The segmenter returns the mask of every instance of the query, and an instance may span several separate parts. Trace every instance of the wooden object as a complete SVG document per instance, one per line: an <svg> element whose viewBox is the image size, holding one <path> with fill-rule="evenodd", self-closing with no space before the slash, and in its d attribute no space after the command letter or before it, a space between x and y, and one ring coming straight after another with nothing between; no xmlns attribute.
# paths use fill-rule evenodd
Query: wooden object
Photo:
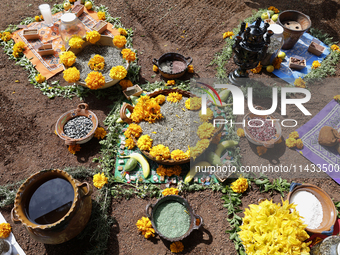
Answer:
<svg viewBox="0 0 340 255"><path fill-rule="evenodd" d="M318 43L312 41L310 45L309 44L308 52L309 52L317 56L320 56L323 52L325 48L326 47L324 47L319 44L316 44Z"/></svg>
<svg viewBox="0 0 340 255"><path fill-rule="evenodd" d="M38 30L36 29L24 29L23 32L23 36L28 40L39 39L39 37Z"/></svg>
<svg viewBox="0 0 340 255"><path fill-rule="evenodd" d="M51 44L44 44L38 48L37 51L41 56L50 55L54 54L53 45Z"/></svg>
<svg viewBox="0 0 340 255"><path fill-rule="evenodd" d="M306 67L306 60L304 59L299 59L294 57L290 57L289 64L289 66L290 68L300 70ZM297 60L303 61L302 62L301 64L293 63Z"/></svg>
<svg viewBox="0 0 340 255"><path fill-rule="evenodd" d="M102 20L99 21L94 25L93 30L94 30L101 34L102 33L107 29L107 27L108 23Z"/></svg>
<svg viewBox="0 0 340 255"><path fill-rule="evenodd" d="M129 87L125 90L124 89L123 93L128 100L130 100L130 96L139 96L141 95L143 91L138 85L133 85L135 86Z"/></svg>
<svg viewBox="0 0 340 255"><path fill-rule="evenodd" d="M72 14L73 12L78 18L84 11L84 5L80 4L76 4L71 10Z"/></svg>

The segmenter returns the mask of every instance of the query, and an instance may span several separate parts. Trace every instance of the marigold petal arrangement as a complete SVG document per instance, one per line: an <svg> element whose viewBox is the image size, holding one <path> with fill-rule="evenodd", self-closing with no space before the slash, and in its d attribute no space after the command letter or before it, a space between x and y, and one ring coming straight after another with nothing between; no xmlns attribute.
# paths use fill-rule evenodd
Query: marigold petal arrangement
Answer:
<svg viewBox="0 0 340 255"><path fill-rule="evenodd" d="M94 44L99 41L101 37L100 33L98 33L98 32L94 30L95 31L87 32L86 33L86 41L91 42L89 43Z"/></svg>
<svg viewBox="0 0 340 255"><path fill-rule="evenodd" d="M297 87L304 88L306 88L306 84L300 76L299 78L298 78L294 81L294 85Z"/></svg>
<svg viewBox="0 0 340 255"><path fill-rule="evenodd" d="M155 230L152 228L152 224L149 218L145 217L143 217L137 221L136 225L139 231L141 231L142 235L146 238L154 237Z"/></svg>
<svg viewBox="0 0 340 255"><path fill-rule="evenodd" d="M8 223L0 223L0 238L5 238L9 237L10 234L12 229L10 224Z"/></svg>
<svg viewBox="0 0 340 255"><path fill-rule="evenodd" d="M64 69L63 75L64 73L63 77L67 82L72 83L79 81L80 77L80 73L78 69L75 67L71 67L69 68L65 70Z"/></svg>
<svg viewBox="0 0 340 255"><path fill-rule="evenodd" d="M140 150L144 150L149 151L152 146L153 139L151 139L149 135L143 135L138 139L137 144L137 145Z"/></svg>
<svg viewBox="0 0 340 255"><path fill-rule="evenodd" d="M108 179L105 175L104 173L98 173L93 176L93 184L96 188L101 189L102 189L104 185L108 183Z"/></svg>
<svg viewBox="0 0 340 255"><path fill-rule="evenodd" d="M86 84L87 87L94 90L98 89L104 86L105 84L105 77L100 72L92 71L94 72L90 72L85 80Z"/></svg>
<svg viewBox="0 0 340 255"><path fill-rule="evenodd" d="M111 71L110 69L110 74L109 74L112 79L121 80L125 78L127 74L127 69L126 71L125 67L121 66L115 66L117 67L112 67Z"/></svg>
<svg viewBox="0 0 340 255"><path fill-rule="evenodd" d="M206 139L210 138L214 135L215 129L214 125L208 122L205 122L199 126L197 132L198 137L201 139Z"/></svg>

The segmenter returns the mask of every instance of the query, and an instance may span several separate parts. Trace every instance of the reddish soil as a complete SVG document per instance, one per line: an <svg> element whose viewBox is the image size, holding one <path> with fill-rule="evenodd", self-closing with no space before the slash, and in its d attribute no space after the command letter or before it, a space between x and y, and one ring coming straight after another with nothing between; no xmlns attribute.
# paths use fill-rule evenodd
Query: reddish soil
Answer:
<svg viewBox="0 0 340 255"><path fill-rule="evenodd" d="M57 168L62 169L68 166L97 167L91 160L99 155L100 145L96 139L82 146L81 151L75 155L70 154L63 142L54 133L55 122L61 114L76 107L80 102L86 102L98 117L100 126L104 127L103 122L110 110L110 100L99 100L91 95L82 101L77 98L72 100L61 98L49 99L31 85L28 81L27 73L10 59L0 49L0 185L16 182L27 178L32 174L43 169ZM253 10L269 7L273 2L268 0L252 1L210 0L202 1L198 0L170 1L118 0L113 2L108 0L97 0L95 4L108 6L112 16L119 16L126 27L134 29L134 46L138 51L139 65L141 65L140 84L161 79L159 74L153 79L152 60L167 52L176 52L192 57L196 75L203 78L211 78L215 76L215 66L207 66L214 58L215 53L220 52L224 45L223 32L229 31L239 24L240 20L251 15ZM222 194L205 191L185 195L196 212L204 218L204 227L184 240L184 254L236 254L233 244L225 232L228 226L226 219L227 213L220 198ZM170 254L168 242L162 240L158 237L146 241L138 232L134 225L140 217L145 215L144 207L151 201L147 199L132 198L131 200L113 200L111 214L116 218L119 227L114 227L108 244L109 248L107 254ZM276 7L280 10L298 10L310 16L312 21L312 26L330 34L335 41L339 41L340 5L337 1L323 0L306 1L280 2ZM240 143L243 165L266 164L297 164L306 165L311 163L295 151L287 149L283 144L261 157L257 156L255 146L249 143L245 138ZM30 238L23 226L13 224L13 232L18 242L27 254L85 254L87 242L71 241L64 244L55 246L38 243ZM0 20L0 30L4 29L10 24L17 24L26 17L39 15L38 6L42 1L33 0L26 2L3 0L0 16L7 17ZM331 84L311 86L312 98L305 106L315 116L336 94L340 94L339 88ZM307 174L295 181L312 183L322 188L336 201L340 200L340 187L331 179L325 176L311 179ZM256 203L259 197L273 198L277 202L281 201L279 194L270 195L259 191L255 188L247 192L242 200L244 208L251 203ZM297 119L299 127L309 120L297 109L289 107L287 117ZM11 206L0 210L9 223L10 217ZM272 103L265 100L254 101L264 107L270 107ZM233 71L236 67L232 61L226 65L226 72ZM283 128L283 136L287 137L293 129ZM60 80L62 85L66 84L59 73L53 80ZM260 77L270 77L265 72ZM57 2L49 0L50 5ZM191 78L187 75L183 79ZM280 118L279 111L276 115Z"/></svg>

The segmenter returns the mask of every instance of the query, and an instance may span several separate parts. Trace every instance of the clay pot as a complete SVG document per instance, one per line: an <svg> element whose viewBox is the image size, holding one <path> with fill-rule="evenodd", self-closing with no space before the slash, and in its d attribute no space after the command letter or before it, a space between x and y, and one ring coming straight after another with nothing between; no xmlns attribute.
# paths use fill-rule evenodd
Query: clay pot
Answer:
<svg viewBox="0 0 340 255"><path fill-rule="evenodd" d="M289 49L293 48L296 43L306 30L308 30L311 26L311 21L310 17L298 11L291 10L287 10L280 13L278 17L277 23L283 27L284 29L283 35L284 37L284 43L282 47L282 49L288 50Z"/></svg>
<svg viewBox="0 0 340 255"><path fill-rule="evenodd" d="M183 55L176 53L165 53L157 60L155 57L153 60L153 64L157 66L162 76L168 79L176 79L184 75L187 68L192 62L192 58L190 57L185 58ZM167 61L179 61L185 64L183 65L185 66L182 71L175 73L169 73L161 70L160 65Z"/></svg>
<svg viewBox="0 0 340 255"><path fill-rule="evenodd" d="M89 141L93 138L95 132L98 126L98 119L97 117L92 111L88 110L88 106L86 103L82 103L78 105L76 109L72 110L69 111L63 114L57 121L55 129L57 134L60 138L64 140L66 145L83 144ZM64 125L71 119L78 116L84 116L92 120L93 126L92 130L84 137L77 139L73 139L65 135L64 131Z"/></svg>
<svg viewBox="0 0 340 255"><path fill-rule="evenodd" d="M151 221L153 227L156 233L162 238L172 242L183 240L185 238L190 235L193 230L196 230L200 228L203 224L203 220L201 216L195 214L193 210L186 199L180 196L176 195L169 195L164 197L157 200L155 204L148 204L146 208L146 213L148 217ZM186 207L190 216L191 221L190 224L189 230L183 235L179 237L175 238L169 238L161 234L158 230L154 222L154 214L157 210L157 209L162 203L166 203L170 201L173 201L178 202ZM197 219L199 220L199 224L197 226L196 222L196 218ZM149 215L149 210L151 207L151 212Z"/></svg>
<svg viewBox="0 0 340 255"><path fill-rule="evenodd" d="M59 244L67 241L78 235L85 227L91 215L92 203L90 195L92 194L92 186L85 182L81 183L70 176L67 172L60 170L43 170L29 177L20 187L16 195L14 206L11 212L11 218L14 223L21 224L24 226L32 238L39 242L50 244ZM70 208L64 216L55 222L48 224L38 224L29 217L29 207L30 201L37 189L47 182L55 178L59 178L64 180L72 186L74 195L72 205L71 203ZM49 214L50 219L56 216L61 207L58 208L49 213L44 215L44 217ZM59 188L56 192L52 191L52 194L55 193L60 197L66 194L65 190Z"/></svg>

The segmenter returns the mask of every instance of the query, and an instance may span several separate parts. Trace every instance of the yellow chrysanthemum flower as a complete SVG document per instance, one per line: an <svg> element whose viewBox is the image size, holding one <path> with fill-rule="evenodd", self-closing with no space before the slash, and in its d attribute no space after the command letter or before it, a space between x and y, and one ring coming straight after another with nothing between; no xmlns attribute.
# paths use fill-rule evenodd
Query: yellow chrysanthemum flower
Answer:
<svg viewBox="0 0 340 255"><path fill-rule="evenodd" d="M194 69L193 65L188 65L188 73L194 73L195 72Z"/></svg>
<svg viewBox="0 0 340 255"><path fill-rule="evenodd" d="M108 179L105 175L104 173L98 173L93 176L93 183L95 187L99 189L103 188L104 185L108 183Z"/></svg>
<svg viewBox="0 0 340 255"><path fill-rule="evenodd" d="M127 74L127 70L122 66L115 66L117 67L112 67L111 71L110 69L110 74L109 74L112 79L121 80L125 78Z"/></svg>
<svg viewBox="0 0 340 255"><path fill-rule="evenodd" d="M12 36L10 32L4 32L1 34L1 38L0 39L5 42L9 41L12 37Z"/></svg>
<svg viewBox="0 0 340 255"><path fill-rule="evenodd" d="M306 88L306 84L300 76L299 78L298 78L294 81L294 85L297 87L304 88Z"/></svg>
<svg viewBox="0 0 340 255"><path fill-rule="evenodd" d="M185 103L185 106L187 109L195 111L200 109L201 107L201 98L197 97L194 97L187 99Z"/></svg>
<svg viewBox="0 0 340 255"><path fill-rule="evenodd" d="M78 49L82 48L82 46L85 41L79 36L73 36L68 42L69 46L72 48Z"/></svg>
<svg viewBox="0 0 340 255"><path fill-rule="evenodd" d="M164 146L165 145L160 144L159 145L153 146L150 151L150 155L156 158L156 160L162 160L169 159L170 157L170 152L169 148Z"/></svg>
<svg viewBox="0 0 340 255"><path fill-rule="evenodd" d="M131 62L135 61L136 57L135 51L134 53L131 49L123 49L121 52L121 53L123 56L123 58L130 62Z"/></svg>
<svg viewBox="0 0 340 255"><path fill-rule="evenodd" d="M158 72L159 70L157 66L155 65L153 65L153 70L154 72Z"/></svg>
<svg viewBox="0 0 340 255"><path fill-rule="evenodd" d="M169 93L167 97L167 101L175 103L180 101L182 98L182 94L181 94L177 92L171 92L173 93Z"/></svg>
<svg viewBox="0 0 340 255"><path fill-rule="evenodd" d="M321 63L320 62L316 60L317 61L313 61L312 66L313 69L315 69L321 66Z"/></svg>
<svg viewBox="0 0 340 255"><path fill-rule="evenodd" d="M90 72L85 80L86 84L87 87L93 90L99 89L105 85L105 78L102 73L93 71L94 72Z"/></svg>
<svg viewBox="0 0 340 255"><path fill-rule="evenodd" d="M158 104L160 105L164 103L165 101L165 96L163 95L158 95L155 99Z"/></svg>
<svg viewBox="0 0 340 255"><path fill-rule="evenodd" d="M149 218L145 217L142 217L141 219L137 221L136 225L139 231L141 231L145 238L154 237L155 230L152 228L152 224Z"/></svg>
<svg viewBox="0 0 340 255"><path fill-rule="evenodd" d="M331 47L330 47L332 51L336 51L340 52L340 49L338 45L333 44Z"/></svg>
<svg viewBox="0 0 340 255"><path fill-rule="evenodd" d="M89 60L88 65L91 69L96 71L101 70L103 70L105 66L105 60L103 56L96 54L94 57Z"/></svg>
<svg viewBox="0 0 340 255"><path fill-rule="evenodd" d="M59 55L60 62L66 66L66 67L70 67L76 62L76 58L77 58L75 54L71 51L66 51Z"/></svg>
<svg viewBox="0 0 340 255"><path fill-rule="evenodd" d="M163 196L174 195L178 195L179 192L177 188L167 188L162 191Z"/></svg>
<svg viewBox="0 0 340 255"><path fill-rule="evenodd" d="M275 14L279 13L279 10L273 6L271 6L267 9L270 10L274 11Z"/></svg>
<svg viewBox="0 0 340 255"><path fill-rule="evenodd" d="M125 142L125 147L126 147L130 150L132 150L135 146L135 144L132 138L128 138Z"/></svg>
<svg viewBox="0 0 340 255"><path fill-rule="evenodd" d="M119 35L115 35L117 36L114 36L113 41L113 43L116 47L120 48L124 47L127 41L125 37L126 36Z"/></svg>
<svg viewBox="0 0 340 255"><path fill-rule="evenodd" d="M92 44L94 44L99 41L101 37L100 33L98 33L98 32L94 30L95 31L87 32L86 33L86 40Z"/></svg>
<svg viewBox="0 0 340 255"><path fill-rule="evenodd" d="M184 246L182 242L178 241L175 242L170 245L170 248L171 252L176 253L182 252L184 248Z"/></svg>
<svg viewBox="0 0 340 255"><path fill-rule="evenodd" d="M126 131L124 133L125 137L130 138L132 134L135 138L141 137L140 136L142 133L142 128L138 125L134 123L131 123L128 127Z"/></svg>
<svg viewBox="0 0 340 255"><path fill-rule="evenodd" d="M205 122L199 126L197 132L198 137L201 139L208 139L213 136L214 132L215 132L215 128L213 124L206 122Z"/></svg>
<svg viewBox="0 0 340 255"><path fill-rule="evenodd" d="M0 223L0 238L4 238L2 239L9 237L10 234L12 229L10 224L8 223Z"/></svg>
<svg viewBox="0 0 340 255"><path fill-rule="evenodd" d="M26 46L24 42L20 41L20 42L14 44L13 48L13 52L12 55L16 58L17 58L21 55L19 54L24 51L25 47Z"/></svg>
<svg viewBox="0 0 340 255"><path fill-rule="evenodd" d="M206 114L202 114L202 111L199 111L199 115L201 123L202 122L208 122L213 119L214 115L212 110L209 108L206 109Z"/></svg>
<svg viewBox="0 0 340 255"><path fill-rule="evenodd" d="M247 179L246 179L242 177L241 177L236 180L236 181L231 184L231 189L236 193L241 193L245 192L248 188L248 183Z"/></svg>
<svg viewBox="0 0 340 255"><path fill-rule="evenodd" d="M197 156L199 156L205 149L209 147L210 143L211 142L207 139L201 139L203 140L199 140L194 147L191 147L190 152L190 157L191 157L195 160Z"/></svg>
<svg viewBox="0 0 340 255"><path fill-rule="evenodd" d="M107 133L104 128L100 127L98 127L95 132L94 134L94 138L95 136L99 141L99 139L103 139L107 134Z"/></svg>
<svg viewBox="0 0 340 255"><path fill-rule="evenodd" d="M35 77L36 82L41 83L45 82L46 78L47 77L42 76L40 73L36 76Z"/></svg>
<svg viewBox="0 0 340 255"><path fill-rule="evenodd" d="M138 139L137 144L137 145L140 150L144 150L149 151L152 146L153 139L151 139L149 135L143 135Z"/></svg>
<svg viewBox="0 0 340 255"><path fill-rule="evenodd" d="M231 37L235 34L231 31L230 31L223 33L223 39L226 39L228 36L231 40L233 38Z"/></svg>
<svg viewBox="0 0 340 255"><path fill-rule="evenodd" d="M240 137L245 137L245 133L243 128L238 128L237 131L237 135Z"/></svg>
<svg viewBox="0 0 340 255"><path fill-rule="evenodd" d="M119 82L119 83L122 89L122 90L126 90L128 87L132 87L133 85L131 81L126 79L122 80Z"/></svg>
<svg viewBox="0 0 340 255"><path fill-rule="evenodd" d="M74 144L76 145L69 145L68 148L69 152L73 154L74 154L78 151L80 151L81 147L79 144Z"/></svg>
<svg viewBox="0 0 340 255"><path fill-rule="evenodd" d="M297 143L296 139L292 138L288 138L286 141L286 146L290 148L294 148L295 147Z"/></svg>
<svg viewBox="0 0 340 255"><path fill-rule="evenodd" d="M182 150L177 149L177 150L172 151L171 154L171 159L175 160L176 161L188 158L188 157L187 153L182 151Z"/></svg>
<svg viewBox="0 0 340 255"><path fill-rule="evenodd" d="M182 170L182 168L178 165L170 166L166 167L162 165L158 165L160 166L156 169L156 173L160 176L167 176L171 177L173 175L179 176L181 174Z"/></svg>
<svg viewBox="0 0 340 255"><path fill-rule="evenodd" d="M80 78L80 74L79 70L75 67L70 67L72 68L69 68L63 71L63 77L67 82L72 83L77 82Z"/></svg>
<svg viewBox="0 0 340 255"><path fill-rule="evenodd" d="M175 85L175 80L168 80L166 84L166 86L168 85L172 86L170 85Z"/></svg>
<svg viewBox="0 0 340 255"><path fill-rule="evenodd" d="M103 20L107 19L106 18L105 12L103 12L99 11L97 14L98 19Z"/></svg>
<svg viewBox="0 0 340 255"><path fill-rule="evenodd" d="M118 30L120 34L120 35L125 36L129 35L128 34L127 31L123 28L118 28Z"/></svg>
<svg viewBox="0 0 340 255"><path fill-rule="evenodd" d="M299 135L297 131L293 131L295 132L291 132L289 135L289 139L290 138L298 139L299 137Z"/></svg>

